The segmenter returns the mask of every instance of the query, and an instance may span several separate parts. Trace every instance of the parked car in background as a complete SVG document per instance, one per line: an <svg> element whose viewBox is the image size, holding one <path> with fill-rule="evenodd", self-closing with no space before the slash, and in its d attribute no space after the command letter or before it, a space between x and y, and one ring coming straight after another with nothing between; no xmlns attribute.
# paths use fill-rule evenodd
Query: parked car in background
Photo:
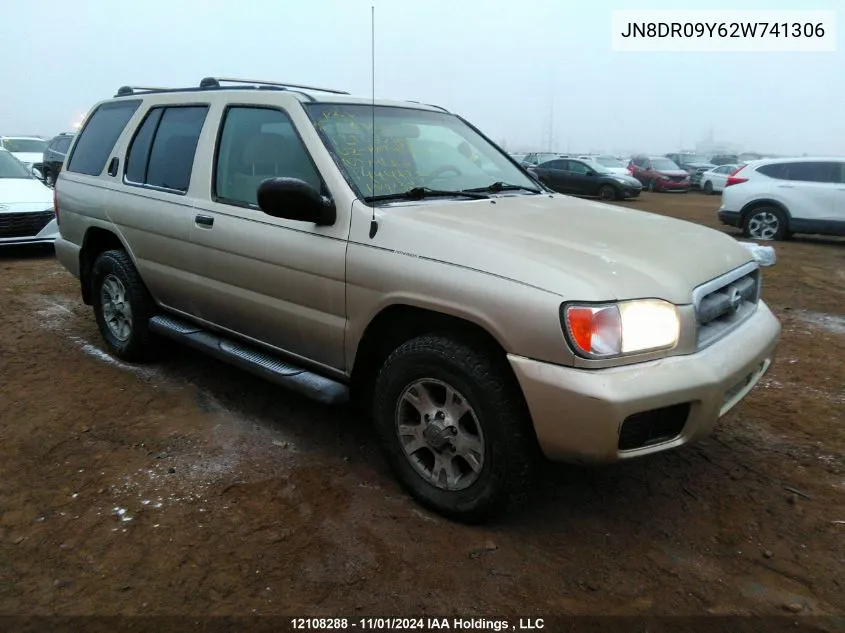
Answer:
<svg viewBox="0 0 845 633"><path fill-rule="evenodd" d="M719 154L710 157L708 161L714 165L719 166L731 164L739 164L742 162L737 154Z"/></svg>
<svg viewBox="0 0 845 633"><path fill-rule="evenodd" d="M524 166L530 166L535 165L535 166L553 159L563 157L567 157L568 155L563 153L545 152L538 152L534 153L529 153L525 155L521 164Z"/></svg>
<svg viewBox="0 0 845 633"><path fill-rule="evenodd" d="M62 133L51 139L48 143L44 151L43 156L41 173L44 181L48 186L52 186L61 169L67 153L75 134L67 133Z"/></svg>
<svg viewBox="0 0 845 633"><path fill-rule="evenodd" d="M707 157L698 154L686 152L678 152L664 155L668 158L672 160L682 169L690 175L690 186L696 188L700 186L700 177L702 173L716 166L715 164L711 163Z"/></svg>
<svg viewBox="0 0 845 633"><path fill-rule="evenodd" d="M4 149L11 153L30 170L34 169L41 175L43 155L44 150L48 143L43 139L39 137L23 136L0 136L0 148Z"/></svg>
<svg viewBox="0 0 845 633"><path fill-rule="evenodd" d="M670 159L660 156L650 156L640 155L633 157L629 166L632 176L638 180L644 187L653 192L663 192L667 191L682 192L688 192L690 188L689 174Z"/></svg>
<svg viewBox="0 0 845 633"><path fill-rule="evenodd" d="M740 164L725 164L706 171L701 174L701 187L704 193L708 195L722 191L729 176L739 168Z"/></svg>
<svg viewBox="0 0 845 633"><path fill-rule="evenodd" d="M53 243L58 235L58 228L54 213L52 191L32 174L30 169L7 150L0 149L0 245L43 244Z"/></svg>
<svg viewBox="0 0 845 633"><path fill-rule="evenodd" d="M626 163L610 155L585 155L576 157L585 162L598 172L607 172L630 177L630 171L627 166Z"/></svg>
<svg viewBox="0 0 845 633"><path fill-rule="evenodd" d="M760 240L782 240L794 233L808 233L845 236L845 158L809 158L771 159L757 161L741 166L729 176L726 182L718 217L723 223L740 228L746 236Z"/></svg>
<svg viewBox="0 0 845 633"><path fill-rule="evenodd" d="M643 187L639 181L627 174L613 173L600 165L577 159L562 159L558 158L529 168L543 184L557 192L573 195L597 197L607 201L628 199L638 197Z"/></svg>

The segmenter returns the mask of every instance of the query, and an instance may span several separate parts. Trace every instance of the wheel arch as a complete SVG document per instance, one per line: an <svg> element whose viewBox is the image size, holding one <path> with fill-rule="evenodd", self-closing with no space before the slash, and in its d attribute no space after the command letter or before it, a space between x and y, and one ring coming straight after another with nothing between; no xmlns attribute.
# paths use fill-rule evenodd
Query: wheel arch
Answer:
<svg viewBox="0 0 845 633"><path fill-rule="evenodd" d="M787 221L787 229L791 223L792 217L787 207L782 203L776 200L769 198L764 198L762 199L756 199L746 204L740 211L740 219L742 224L744 225L749 213L754 210L763 207L769 206L777 208L785 214Z"/></svg>
<svg viewBox="0 0 845 633"><path fill-rule="evenodd" d="M83 300L86 305L92 305L91 286L91 275L95 261L100 254L106 251L115 249L124 251L134 260L130 251L116 233L108 229L96 226L92 226L86 230L79 256L80 285Z"/></svg>
<svg viewBox="0 0 845 633"><path fill-rule="evenodd" d="M372 318L365 328L356 348L350 379L353 396L368 411L378 371L392 351L407 341L425 334L445 334L453 336L468 344L491 352L494 360L502 365L516 379L507 360L507 352L498 339L483 326L468 319L405 303L396 303L384 307Z"/></svg>

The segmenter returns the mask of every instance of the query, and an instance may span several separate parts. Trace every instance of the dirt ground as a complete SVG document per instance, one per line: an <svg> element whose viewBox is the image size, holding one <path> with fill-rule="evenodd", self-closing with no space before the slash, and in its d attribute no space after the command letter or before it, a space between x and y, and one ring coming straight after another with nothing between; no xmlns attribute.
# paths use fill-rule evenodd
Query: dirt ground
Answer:
<svg viewBox="0 0 845 633"><path fill-rule="evenodd" d="M101 614L457 615L668 614L845 615L845 268L845 241L806 237L777 244L778 265L764 271L764 295L784 327L778 361L768 376L704 443L653 457L601 468L549 465L536 500L525 512L491 526L469 527L451 523L420 509L401 492L382 461L367 423L346 410L319 406L230 367L178 347L166 361L140 367L125 365L105 353L90 309L81 303L77 283L47 252L13 250L0 256L0 614ZM717 227L718 196L647 194L628 205Z"/></svg>

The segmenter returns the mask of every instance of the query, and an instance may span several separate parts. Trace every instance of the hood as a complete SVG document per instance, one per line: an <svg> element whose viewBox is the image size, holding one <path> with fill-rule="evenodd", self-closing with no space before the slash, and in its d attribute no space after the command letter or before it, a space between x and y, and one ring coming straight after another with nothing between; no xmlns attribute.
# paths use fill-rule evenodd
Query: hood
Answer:
<svg viewBox="0 0 845 633"><path fill-rule="evenodd" d="M6 207L6 211L27 210L43 210L53 207L53 199L52 190L39 181L33 178L0 178L0 207ZM26 209L16 209L21 205L25 205ZM35 204L38 208L28 208Z"/></svg>
<svg viewBox="0 0 845 633"><path fill-rule="evenodd" d="M20 161L26 163L32 164L39 163L43 162L43 153L27 152L10 152Z"/></svg>
<svg viewBox="0 0 845 633"><path fill-rule="evenodd" d="M670 176L688 176L689 174L687 171L680 169L676 170L655 170L655 172L663 175Z"/></svg>
<svg viewBox="0 0 845 633"><path fill-rule="evenodd" d="M693 288L752 260L751 254L728 235L699 225L654 214L561 195L518 195L496 197L493 205L490 200L464 201L433 200L422 203L399 203L381 209L377 245L401 254L424 257L492 274L559 294L565 299L588 301L642 298L661 298L680 305L690 303Z"/></svg>

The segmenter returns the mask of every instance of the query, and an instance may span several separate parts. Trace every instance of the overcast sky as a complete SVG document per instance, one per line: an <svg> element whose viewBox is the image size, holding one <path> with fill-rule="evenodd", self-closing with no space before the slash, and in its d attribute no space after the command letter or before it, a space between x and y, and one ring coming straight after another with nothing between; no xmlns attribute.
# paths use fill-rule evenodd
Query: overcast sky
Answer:
<svg viewBox="0 0 845 633"><path fill-rule="evenodd" d="M546 148L550 111L554 112L554 142L556 151L627 151L666 152L693 146L712 128L717 140L736 142L746 150L780 153L845 154L845 3L841 0L652 1L648 0L379 0L149 0L121 3L110 0L71 0L31 2L0 1L2 98L0 102L0 134L30 133L48 135L68 130L95 101L112 96L120 84L194 86L206 75L269 79L335 87L366 95L371 91L370 52L370 7L376 5L376 96L437 103L466 117L497 141L506 141L510 149ZM610 51L610 11L614 9L825 9L838 11L837 51L825 53L635 53Z"/></svg>

